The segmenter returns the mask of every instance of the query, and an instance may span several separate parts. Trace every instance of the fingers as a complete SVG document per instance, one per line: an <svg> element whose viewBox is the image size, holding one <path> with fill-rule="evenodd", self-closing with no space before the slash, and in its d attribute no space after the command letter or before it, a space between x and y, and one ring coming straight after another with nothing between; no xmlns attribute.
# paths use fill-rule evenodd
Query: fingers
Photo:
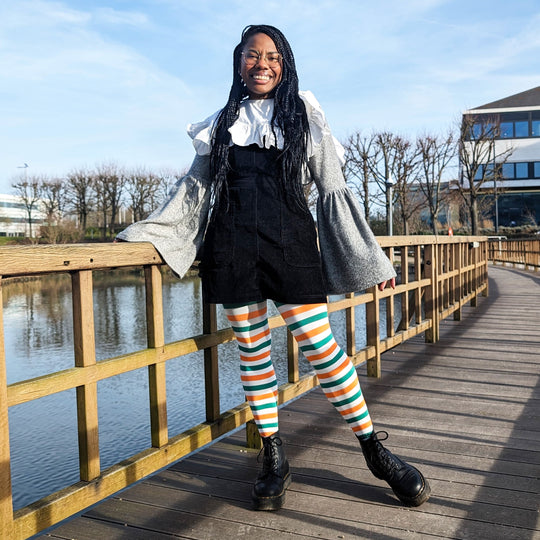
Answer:
<svg viewBox="0 0 540 540"><path fill-rule="evenodd" d="M393 290L394 289L395 289L396 284L396 280L394 276L390 281L386 280L382 282L378 285L379 290L382 291L384 290L388 282Z"/></svg>

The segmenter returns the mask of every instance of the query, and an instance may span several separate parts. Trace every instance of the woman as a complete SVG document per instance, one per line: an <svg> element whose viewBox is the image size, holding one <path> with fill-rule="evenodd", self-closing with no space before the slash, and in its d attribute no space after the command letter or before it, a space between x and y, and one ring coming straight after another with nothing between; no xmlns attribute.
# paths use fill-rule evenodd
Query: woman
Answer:
<svg viewBox="0 0 540 540"><path fill-rule="evenodd" d="M302 351L315 370L324 393L356 434L368 466L375 476L388 482L398 498L406 505L417 506L429 499L430 487L420 472L385 449L374 431L353 364L336 343L329 325L326 304L327 295L363 290L376 284L395 286L395 271L363 219L359 205L345 184L336 147L320 106L311 93L299 92L297 75L291 47L279 29L266 25L247 26L233 54L233 82L226 106L203 122L188 127L197 154L189 172L177 184L169 199L145 221L133 224L118 236L123 241L151 241L172 269L182 277L199 252L204 301L223 304L239 345L243 387L263 442L264 464L251 493L255 509L274 510L281 508L291 475L278 429L277 382L270 354L270 332L267 319L267 299L273 300ZM317 228L307 206L304 189L309 179L318 187Z"/></svg>

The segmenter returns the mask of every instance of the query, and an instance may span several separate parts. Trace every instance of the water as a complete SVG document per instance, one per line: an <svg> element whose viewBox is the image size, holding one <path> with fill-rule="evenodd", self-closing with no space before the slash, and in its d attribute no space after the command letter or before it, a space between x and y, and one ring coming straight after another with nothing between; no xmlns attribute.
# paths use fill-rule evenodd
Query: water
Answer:
<svg viewBox="0 0 540 540"><path fill-rule="evenodd" d="M79 481L76 405L76 395L73 389L10 408L9 417L14 508L18 509L55 491ZM59 275L26 282L3 284L6 365L9 384L74 366L71 291L70 276ZM149 419L147 368L106 379L98 383L99 432L101 468L106 468L151 446ZM144 281L140 275L123 272L94 273L94 312L97 361L146 348L145 296ZM169 433L171 437L205 420L203 353L199 352L168 361L166 369ZM169 342L202 333L201 283L197 277L182 280L164 280L163 291L165 339ZM224 411L244 401L239 375L237 343L219 345L220 407ZM286 333L283 327L272 332L273 357L279 384L287 382ZM340 346L346 346L344 313L333 313L330 317L335 336ZM358 348L365 346L363 327L365 308L360 305L356 310ZM225 315L218 308L218 328L229 327ZM311 371L307 362L301 357L300 366L301 375ZM278 313L269 301L269 315ZM384 322L380 331L384 335Z"/></svg>

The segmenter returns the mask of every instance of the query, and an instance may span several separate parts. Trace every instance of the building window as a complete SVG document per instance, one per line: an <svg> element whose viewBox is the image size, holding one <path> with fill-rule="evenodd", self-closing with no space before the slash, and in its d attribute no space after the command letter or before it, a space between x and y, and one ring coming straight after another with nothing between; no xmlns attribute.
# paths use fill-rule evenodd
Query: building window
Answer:
<svg viewBox="0 0 540 540"><path fill-rule="evenodd" d="M536 178L540 178L540 162L534 162L534 177Z"/></svg>
<svg viewBox="0 0 540 540"><path fill-rule="evenodd" d="M484 167L483 165L479 165L475 175L474 178L475 181L479 181L482 180L483 176L483 171Z"/></svg>
<svg viewBox="0 0 540 540"><path fill-rule="evenodd" d="M513 138L514 136L514 126L513 122L501 122L500 127L500 137L503 138Z"/></svg>
<svg viewBox="0 0 540 540"><path fill-rule="evenodd" d="M528 178L528 163L515 163L515 178L519 179Z"/></svg>
<svg viewBox="0 0 540 540"><path fill-rule="evenodd" d="M516 138L521 137L528 137L529 135L529 125L528 121L517 121L514 123L515 129L515 136Z"/></svg>
<svg viewBox="0 0 540 540"><path fill-rule="evenodd" d="M531 116L531 135L535 137L540 137L540 111L536 110L538 111L532 111Z"/></svg>
<svg viewBox="0 0 540 540"><path fill-rule="evenodd" d="M514 168L514 164L512 163L504 163L502 167L502 175L504 179L513 179L515 176Z"/></svg>

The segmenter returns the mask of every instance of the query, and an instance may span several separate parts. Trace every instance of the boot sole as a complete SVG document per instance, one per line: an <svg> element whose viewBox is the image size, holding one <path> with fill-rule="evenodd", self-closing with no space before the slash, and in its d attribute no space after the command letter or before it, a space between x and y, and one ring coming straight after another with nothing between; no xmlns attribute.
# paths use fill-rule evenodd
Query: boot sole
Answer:
<svg viewBox="0 0 540 540"><path fill-rule="evenodd" d="M412 498L406 497L399 495L394 491L394 493L399 500L405 505L411 507L417 507L421 505L428 500L431 494L431 489L429 483L426 481L424 481L424 487L416 496Z"/></svg>
<svg viewBox="0 0 540 540"><path fill-rule="evenodd" d="M272 511L279 510L283 505L285 501L285 494L286 490L291 483L291 474L289 473L284 480L283 488L282 492L278 495L270 497L257 497L252 493L253 509L257 511Z"/></svg>

